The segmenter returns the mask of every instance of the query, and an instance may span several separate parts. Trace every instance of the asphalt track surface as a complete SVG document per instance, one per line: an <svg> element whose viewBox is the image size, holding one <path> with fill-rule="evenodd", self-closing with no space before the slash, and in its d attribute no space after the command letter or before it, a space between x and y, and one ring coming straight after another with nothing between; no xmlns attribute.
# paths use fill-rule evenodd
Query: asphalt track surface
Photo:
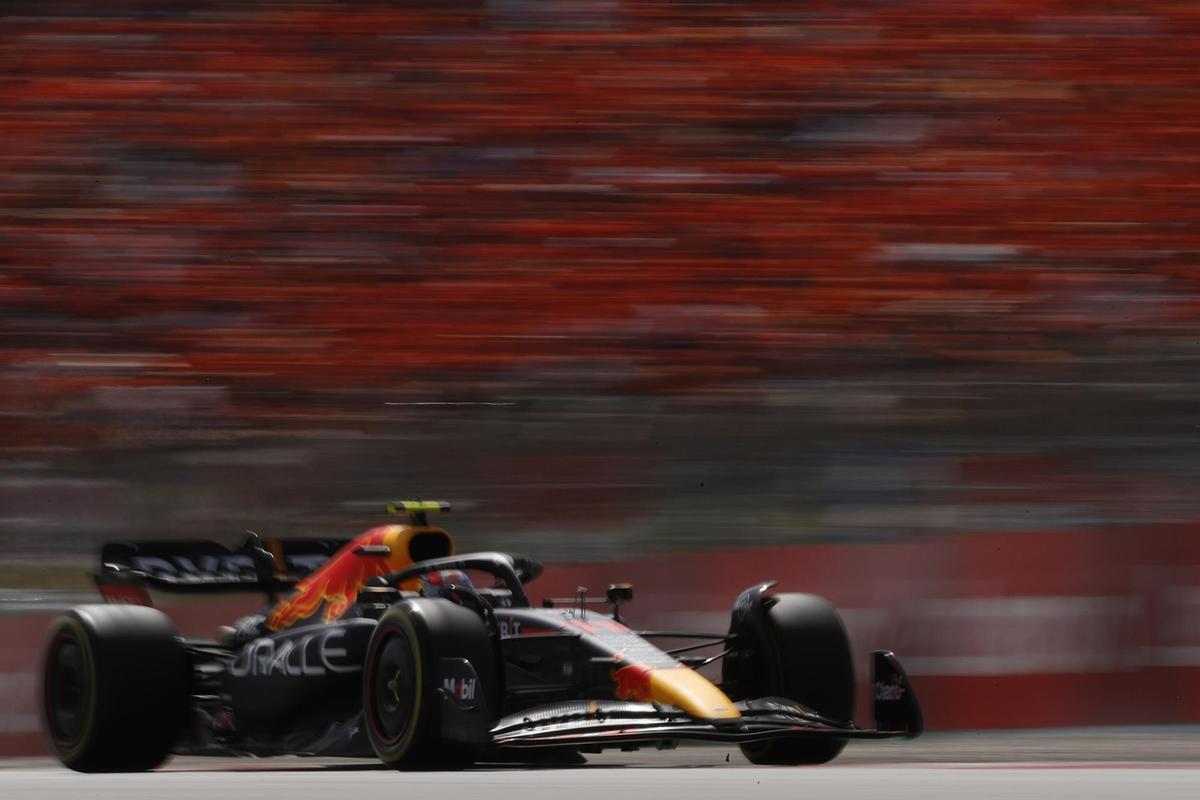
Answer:
<svg viewBox="0 0 1200 800"><path fill-rule="evenodd" d="M1200 728L1123 730L932 735L913 742L854 744L833 765L810 768L760 768L747 764L734 747L685 747L669 752L608 753L589 757L588 765L564 768L491 765L455 773L398 773L369 762L288 758L255 760L180 758L154 773L127 775L77 775L45 759L0 761L0 799L89 800L96 798L191 800L278 797L293 800L442 796L519 798L523 800L632 800L636 798L704 800L754 800L758 798L908 800L935 798L1087 798L1091 800L1150 800L1200 797Z"/></svg>

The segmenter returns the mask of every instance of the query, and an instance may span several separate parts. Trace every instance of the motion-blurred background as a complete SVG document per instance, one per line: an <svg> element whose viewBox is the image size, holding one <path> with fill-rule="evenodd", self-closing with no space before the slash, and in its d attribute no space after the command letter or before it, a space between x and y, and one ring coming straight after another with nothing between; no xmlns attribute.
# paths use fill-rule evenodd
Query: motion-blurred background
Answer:
<svg viewBox="0 0 1200 800"><path fill-rule="evenodd" d="M17 613L38 591L81 591L98 543L115 538L347 535L376 522L383 500L417 495L453 500L460 549L514 549L563 565L550 585L635 577L643 620L679 618L721 627L736 591L763 577L828 595L842 606L857 644L894 647L910 664L934 728L1200 721L1200 501L1194 490L1200 470L1200 150L1200 5L1190 2L839 0L639 3L616 0L6 2L0 8L0 580L25 646L0 657L0 744L31 741L34 656L45 619Z"/></svg>

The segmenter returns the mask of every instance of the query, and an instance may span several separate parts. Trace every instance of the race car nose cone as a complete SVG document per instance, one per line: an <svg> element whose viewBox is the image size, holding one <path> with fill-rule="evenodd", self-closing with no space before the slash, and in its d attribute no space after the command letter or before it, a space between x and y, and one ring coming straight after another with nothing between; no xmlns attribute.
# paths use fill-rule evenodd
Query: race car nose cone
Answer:
<svg viewBox="0 0 1200 800"><path fill-rule="evenodd" d="M650 672L650 695L653 702L677 706L692 716L703 719L734 719L740 717L740 713L722 691L701 675L688 667L681 666L676 668L655 669Z"/></svg>

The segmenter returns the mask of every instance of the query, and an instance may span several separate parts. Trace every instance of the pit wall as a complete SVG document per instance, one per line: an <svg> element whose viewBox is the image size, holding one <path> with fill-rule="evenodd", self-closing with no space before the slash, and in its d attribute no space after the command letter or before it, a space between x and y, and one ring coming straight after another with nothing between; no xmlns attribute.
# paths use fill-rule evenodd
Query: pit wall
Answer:
<svg viewBox="0 0 1200 800"><path fill-rule="evenodd" d="M812 545L667 554L618 562L548 565L544 576L531 586L532 598L572 596L581 585L600 595L609 582L632 581L637 599L625 611L632 627L725 631L732 600L745 588L766 579L778 579L777 591L806 591L828 596L843 613L861 667L871 649L892 649L902 658L924 706L927 730L1200 723L1200 539L1193 524L1138 529L964 535L894 544ZM0 750L0 755L27 755L46 751L38 731L36 671L44 633L54 614L0 615ZM185 635L210 635L216 625L256 608L256 598L246 596L166 606ZM866 674L860 674L859 723L870 724Z"/></svg>

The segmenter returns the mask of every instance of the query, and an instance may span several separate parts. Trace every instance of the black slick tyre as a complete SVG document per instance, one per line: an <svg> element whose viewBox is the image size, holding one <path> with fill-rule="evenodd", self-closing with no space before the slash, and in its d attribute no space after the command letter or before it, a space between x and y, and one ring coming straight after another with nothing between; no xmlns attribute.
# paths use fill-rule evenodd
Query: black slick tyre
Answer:
<svg viewBox="0 0 1200 800"><path fill-rule="evenodd" d="M364 726L375 754L387 765L401 769L454 769L470 765L490 740L490 730L499 707L496 651L486 624L477 612L446 599L422 598L403 601L383 613L367 649L363 683Z"/></svg>
<svg viewBox="0 0 1200 800"><path fill-rule="evenodd" d="M847 632L838 613L828 601L817 595L787 593L767 597L733 632L739 643L739 653L727 665L741 694L748 698L775 696L793 700L836 722L851 723L854 714L855 682L852 652ZM821 764L833 760L846 745L845 738L777 739L741 745L742 752L752 763L764 765L790 765Z"/></svg>
<svg viewBox="0 0 1200 800"><path fill-rule="evenodd" d="M149 770L163 764L186 722L190 704L191 667L173 622L160 611L142 606L91 605L74 608L54 622L49 633L42 673L42 725L52 751L66 767L82 772L121 772Z"/></svg>

